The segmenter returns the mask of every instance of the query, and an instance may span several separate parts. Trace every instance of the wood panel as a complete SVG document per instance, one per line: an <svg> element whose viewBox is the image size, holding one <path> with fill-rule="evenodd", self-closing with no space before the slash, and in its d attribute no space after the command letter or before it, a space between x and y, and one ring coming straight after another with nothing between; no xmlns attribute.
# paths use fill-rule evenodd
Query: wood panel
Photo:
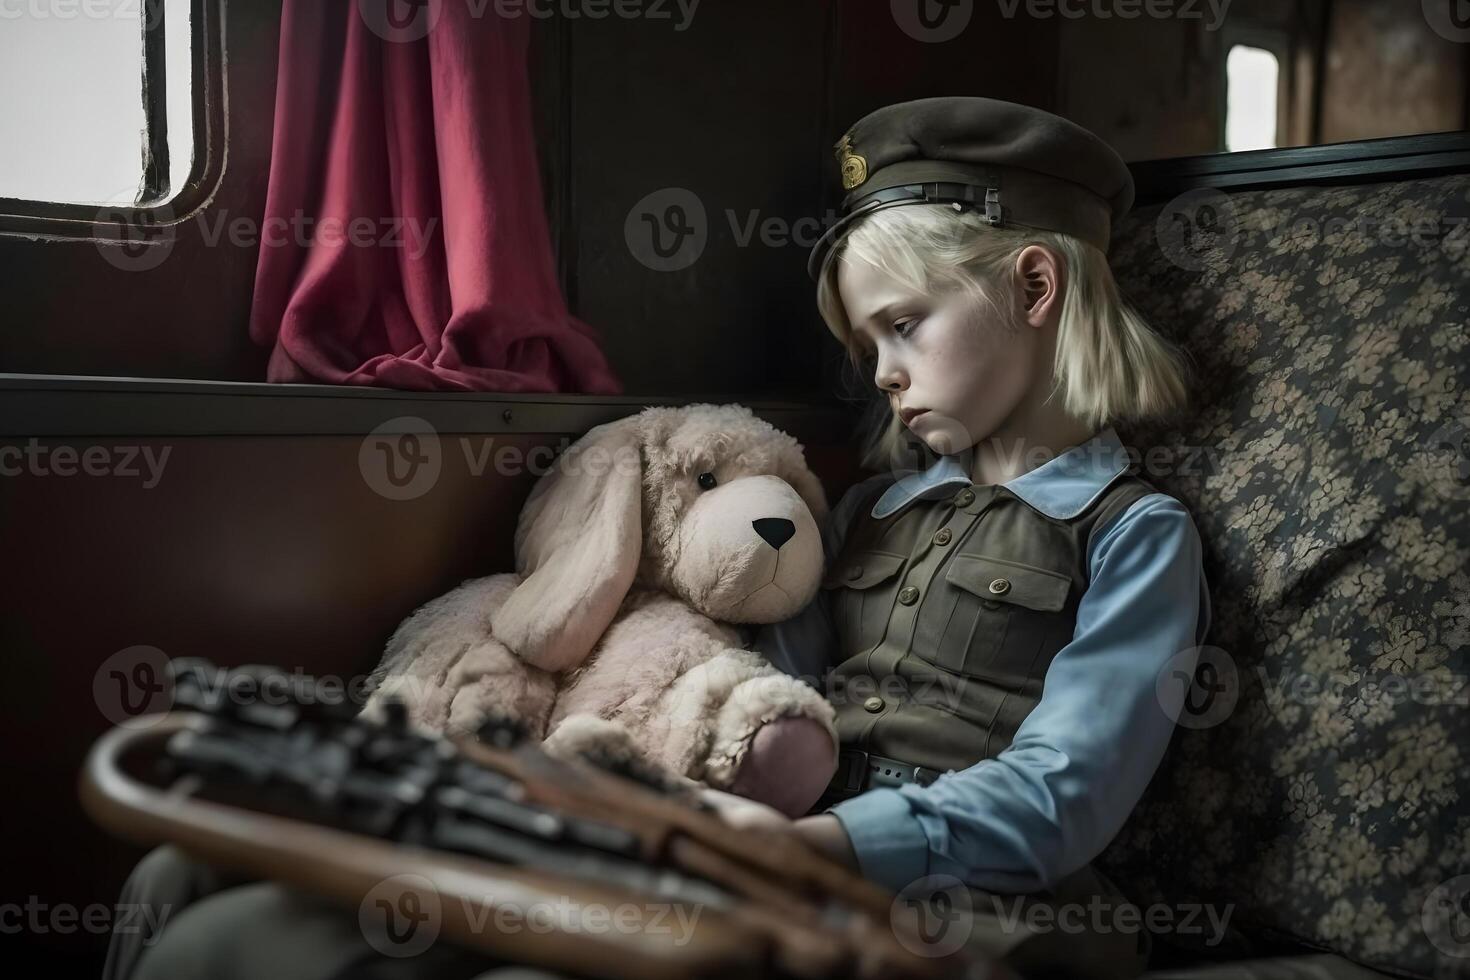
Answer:
<svg viewBox="0 0 1470 980"><path fill-rule="evenodd" d="M497 453L559 447L578 433L486 433L441 434L438 476L416 496L393 500L363 458L364 438L355 434L256 436L0 438L0 651L8 673L0 692L0 738L7 746L8 799L0 857L8 902L34 897L48 908L114 903L123 879L142 851L106 837L83 816L74 792L85 751L129 697L134 708L149 702L147 688L131 681L149 646L165 656L203 656L224 664L269 663L354 684L375 666L391 630L413 609L470 577L511 570L514 522L536 476L524 467L497 467ZM66 975L97 975L107 938L100 934L7 932L0 936L0 957L26 947ZM807 443L808 460L833 499L858 477L850 447L840 443ZM81 472L87 452L109 464ZM32 459L18 466L15 452L33 445Z"/></svg>

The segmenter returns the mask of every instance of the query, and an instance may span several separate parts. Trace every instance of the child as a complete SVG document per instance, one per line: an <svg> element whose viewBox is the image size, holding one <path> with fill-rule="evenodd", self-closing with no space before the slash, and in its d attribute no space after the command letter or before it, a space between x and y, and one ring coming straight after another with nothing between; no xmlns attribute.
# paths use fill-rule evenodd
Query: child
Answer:
<svg viewBox="0 0 1470 980"><path fill-rule="evenodd" d="M967 916L930 935L938 950L958 937L1027 976L1133 977L1142 971L1150 943L1124 898L1090 863L1119 830L1161 759L1183 699L1175 672L1190 676L1210 618L1199 539L1184 507L1131 473L1111 421L1165 414L1185 401L1180 358L1120 300L1104 257L1112 224L1132 203L1132 181L1120 158L1092 134L1045 112L987 99L952 97L886 107L859 121L839 145L848 214L818 243L811 265L823 318L886 399L865 460L884 471L896 465L906 430L940 455L935 465L897 480L887 472L857 484L835 506L823 535L829 568L817 600L797 617L759 632L754 644L789 672L823 682L838 712L839 770L816 814L793 821L768 807L709 791L731 821L798 834L880 884L921 899L944 890ZM189 906L134 976L324 976L363 964L368 951L352 917L266 882ZM423 956L372 965L396 976L476 976L483 959L438 943ZM176 877L181 895L196 888L166 851L153 878ZM121 950L108 976L122 976L136 953Z"/></svg>
<svg viewBox="0 0 1470 980"><path fill-rule="evenodd" d="M869 468L896 468L905 429L940 456L934 466L896 480L889 472L858 483L834 507L825 534L829 570L817 601L795 619L761 630L753 643L784 669L824 686L838 713L839 769L815 814L792 822L776 811L710 791L732 822L788 829L892 890L925 898L942 889L971 909L961 938L1028 975L1137 976L1152 946L1135 910L1091 864L1125 822L1165 752L1191 671L1211 618L1198 534L1183 505L1132 474L1111 421L1167 415L1186 401L1182 359L1120 298L1105 257L1111 225L1132 205L1133 182L1123 161L1095 135L1049 113L983 98L940 98L885 107L860 120L838 144L847 211L810 257L820 313L887 402L865 448Z"/></svg>

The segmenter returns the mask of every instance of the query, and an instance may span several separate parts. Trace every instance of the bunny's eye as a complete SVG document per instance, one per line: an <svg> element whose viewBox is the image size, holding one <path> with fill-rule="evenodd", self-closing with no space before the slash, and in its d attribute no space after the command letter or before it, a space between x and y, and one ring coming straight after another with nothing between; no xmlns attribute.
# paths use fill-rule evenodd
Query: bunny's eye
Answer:
<svg viewBox="0 0 1470 980"><path fill-rule="evenodd" d="M698 475L698 483L702 490L708 490L712 489L717 485L717 481L713 473L709 472L705 472Z"/></svg>

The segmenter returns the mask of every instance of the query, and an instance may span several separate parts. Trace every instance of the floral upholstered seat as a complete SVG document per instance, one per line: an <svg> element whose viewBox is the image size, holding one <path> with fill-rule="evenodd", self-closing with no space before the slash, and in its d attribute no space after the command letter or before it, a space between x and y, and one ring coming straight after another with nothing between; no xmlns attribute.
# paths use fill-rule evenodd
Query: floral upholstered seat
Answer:
<svg viewBox="0 0 1470 980"><path fill-rule="evenodd" d="M1470 551L1470 174L1390 183L1190 194L1133 212L1109 255L1124 291L1163 332L1181 341L1196 363L1192 409L1181 420L1119 432L1141 450L1140 472L1188 504L1204 539L1215 614L1195 716L1185 718L1143 802L1098 862L1140 905L1206 903L1232 910L1229 940L1212 950L1190 934L1157 937L1176 949L1250 956L1281 942L1335 955L1155 975L1211 977L1363 976L1360 965L1408 977L1470 975Z"/></svg>

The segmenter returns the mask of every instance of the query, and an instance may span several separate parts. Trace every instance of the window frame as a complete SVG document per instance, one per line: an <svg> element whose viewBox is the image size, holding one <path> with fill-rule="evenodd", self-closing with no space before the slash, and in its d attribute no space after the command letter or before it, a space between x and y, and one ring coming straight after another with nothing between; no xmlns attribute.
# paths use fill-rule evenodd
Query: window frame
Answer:
<svg viewBox="0 0 1470 980"><path fill-rule="evenodd" d="M570 393L437 392L308 383L289 384L95 376L0 373L0 440L125 437L276 436L368 435L389 420L425 421L440 435L487 433L497 434L584 433L594 426L633 415L650 406L686 406L699 400L687 395L597 395ZM852 422L846 410L829 399L802 399L758 393L732 394L720 400L742 404L805 444L836 445L847 440Z"/></svg>
<svg viewBox="0 0 1470 980"><path fill-rule="evenodd" d="M1137 203L1160 203L1191 190L1207 188L1229 191L1311 185L1366 183L1416 179L1470 171L1470 113L1468 109L1461 129L1358 140L1176 156L1129 162L1135 181ZM1251 23L1228 25L1220 40L1224 54L1234 44L1245 44L1276 52L1281 73L1278 95L1278 139L1282 138L1289 110L1304 86L1312 103L1319 103L1322 91L1323 55L1318 55L1308 67L1302 64L1291 33L1273 25ZM1227 88L1225 57L1221 57L1219 144L1224 146ZM1325 17L1316 30L1326 31ZM1470 49L1467 45L1466 62L1470 67Z"/></svg>
<svg viewBox="0 0 1470 980"><path fill-rule="evenodd" d="M143 98L146 140L143 176L140 197L145 203L160 200L164 197L170 177L170 159L167 103L166 0L141 0L143 31ZM191 62L194 45L191 37Z"/></svg>
<svg viewBox="0 0 1470 980"><path fill-rule="evenodd" d="M1415 179L1470 171L1470 129L1438 133L1388 137L1319 145L1203 154L1132 162L1128 165L1134 176L1138 204L1162 202L1192 189L1211 188L1229 191L1320 184L1344 184Z"/></svg>
<svg viewBox="0 0 1470 980"><path fill-rule="evenodd" d="M226 124L223 61L226 0L190 0L193 139L193 161L188 175L177 193L167 197L161 193L169 178L169 156L167 143L166 84L163 51L166 26L162 0L143 0L144 102L147 136L141 188L144 203L103 205L40 201L0 196L0 236L55 239L82 239L139 243L139 230L181 224L212 199L223 175ZM149 84L149 80L161 80L164 84Z"/></svg>

